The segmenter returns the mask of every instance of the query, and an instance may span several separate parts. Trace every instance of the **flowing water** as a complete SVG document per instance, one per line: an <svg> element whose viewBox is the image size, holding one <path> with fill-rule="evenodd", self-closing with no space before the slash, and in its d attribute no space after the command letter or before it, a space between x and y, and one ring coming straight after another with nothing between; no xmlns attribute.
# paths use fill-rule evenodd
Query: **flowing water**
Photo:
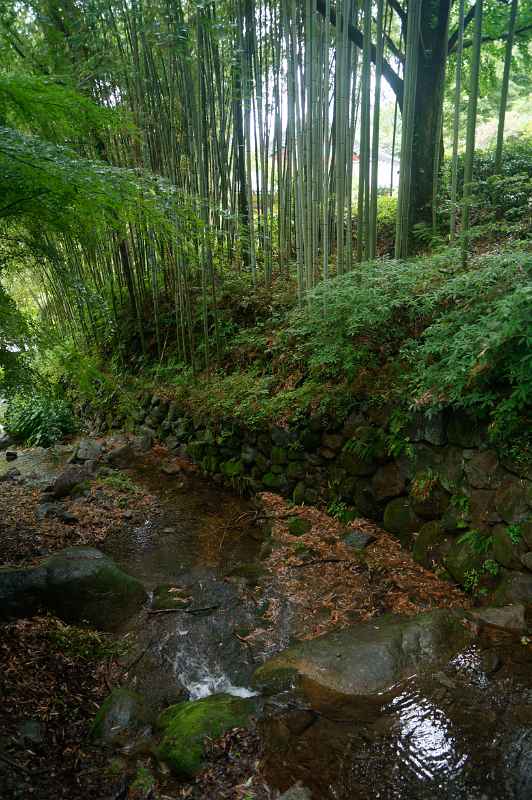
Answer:
<svg viewBox="0 0 532 800"><path fill-rule="evenodd" d="M287 695L266 701L260 728L264 744L266 777L272 786L285 790L298 779L311 790L314 800L354 800L371 797L386 800L528 800L532 797L532 646L507 632L485 634L441 671L421 677L416 675L387 694L362 703L341 697L304 707L298 698ZM158 514L107 542L106 549L126 570L142 579L151 590L163 582L185 590L192 599L190 611L141 617L130 626L142 655L135 679L142 688L166 700L183 689L191 699L222 691L249 696L249 679L257 664L273 651L287 645L290 635L290 614L286 613L284 629L271 632L270 647L260 649L246 641L245 633L264 626L262 595L228 576L239 565L258 562L261 536L250 504L197 477L187 477L185 487L148 467L137 466L133 473L136 480L158 497Z"/></svg>

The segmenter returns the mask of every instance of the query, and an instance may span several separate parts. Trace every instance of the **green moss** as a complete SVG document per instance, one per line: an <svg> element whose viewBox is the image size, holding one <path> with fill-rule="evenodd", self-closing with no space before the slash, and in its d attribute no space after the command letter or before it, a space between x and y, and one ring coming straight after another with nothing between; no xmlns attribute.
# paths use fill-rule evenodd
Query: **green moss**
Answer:
<svg viewBox="0 0 532 800"><path fill-rule="evenodd" d="M308 520L298 516L294 516L289 519L288 524L288 531L291 535L296 536L301 536L307 533L311 530L312 526L311 522Z"/></svg>
<svg viewBox="0 0 532 800"><path fill-rule="evenodd" d="M283 476L270 471L262 477L262 482L266 487L271 488L280 488L283 483Z"/></svg>
<svg viewBox="0 0 532 800"><path fill-rule="evenodd" d="M157 758L167 764L180 777L191 778L201 769L204 753L204 741L206 737L216 738L232 728L246 726L255 707L253 699L235 697L227 694L219 694L203 699L171 706L159 717L158 725L162 732L162 740L156 751Z"/></svg>

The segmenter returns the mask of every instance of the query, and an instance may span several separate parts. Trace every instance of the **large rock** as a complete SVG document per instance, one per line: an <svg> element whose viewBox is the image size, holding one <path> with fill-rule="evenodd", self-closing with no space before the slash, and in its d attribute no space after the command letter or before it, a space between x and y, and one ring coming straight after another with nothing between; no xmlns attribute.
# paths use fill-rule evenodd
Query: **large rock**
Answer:
<svg viewBox="0 0 532 800"><path fill-rule="evenodd" d="M55 479L51 485L46 491L54 498L59 499L67 496L73 492L76 488L82 485L93 477L92 471L83 465L71 464L64 469Z"/></svg>
<svg viewBox="0 0 532 800"><path fill-rule="evenodd" d="M444 529L439 521L434 520L423 525L414 543L413 550L413 559L427 569L433 568L434 565L442 563L452 544L452 539Z"/></svg>
<svg viewBox="0 0 532 800"><path fill-rule="evenodd" d="M501 581L494 594L493 599L496 605L521 604L525 606L532 606L532 574L505 570L502 577Z"/></svg>
<svg viewBox="0 0 532 800"><path fill-rule="evenodd" d="M202 699L170 706L159 718L158 725L162 733L162 740L156 752L157 758L167 764L181 778L191 778L201 769L204 756L204 742L207 737L215 739L231 728L246 726L255 708L255 702L249 698L243 698L225 694L218 694Z"/></svg>
<svg viewBox="0 0 532 800"><path fill-rule="evenodd" d="M42 567L37 568L0 568L0 618L5 619L16 617L30 616L38 611L41 605L42 594L46 585L46 570Z"/></svg>
<svg viewBox="0 0 532 800"><path fill-rule="evenodd" d="M92 738L115 744L125 744L147 721L147 715L145 705L142 696L126 687L119 687L114 689L104 702L97 713L92 725L91 734Z"/></svg>
<svg viewBox="0 0 532 800"><path fill-rule="evenodd" d="M111 629L123 622L142 606L146 598L146 592L140 581L126 574L108 557L95 548L71 547L54 554L44 565L46 569L46 584L43 595L44 604L61 618L69 622L78 623L86 621L94 627L106 630Z"/></svg>
<svg viewBox="0 0 532 800"><path fill-rule="evenodd" d="M387 505L384 512L384 528L398 537L403 545L409 544L412 538L412 534L419 530L423 523L410 506L408 498L402 497L390 501Z"/></svg>
<svg viewBox="0 0 532 800"><path fill-rule="evenodd" d="M514 541L507 527L503 525L498 525L493 528L492 536L493 538L493 555L496 561L505 567L512 569L520 569L521 563L521 557L526 553L528 548L524 541L518 539Z"/></svg>
<svg viewBox="0 0 532 800"><path fill-rule="evenodd" d="M77 464L83 464L86 462L95 462L102 456L103 448L101 444L95 440L89 439L82 439L78 444L73 454L70 459L70 463Z"/></svg>
<svg viewBox="0 0 532 800"><path fill-rule="evenodd" d="M450 658L471 641L472 634L462 623L462 614L456 611L441 609L410 618L390 614L371 622L342 629L316 639L301 642L279 654L258 668L253 677L253 686L266 693L273 694L294 687L310 697L316 692L327 692L355 697L372 695L385 691L414 672L442 662Z"/></svg>
<svg viewBox="0 0 532 800"><path fill-rule="evenodd" d="M487 555L481 553L475 548L470 540L461 537L454 541L445 557L444 562L446 568L452 577L457 583L462 584L472 580L474 575L479 575Z"/></svg>
<svg viewBox="0 0 532 800"><path fill-rule="evenodd" d="M514 522L517 523L525 521L530 515L530 509L532 506L532 482L522 479L507 478L500 486L495 496L495 508L505 522L510 523Z"/></svg>
<svg viewBox="0 0 532 800"><path fill-rule="evenodd" d="M402 495L405 490L405 480L398 467L395 463L390 463L379 468L372 478L372 487L375 498L380 501L387 500Z"/></svg>

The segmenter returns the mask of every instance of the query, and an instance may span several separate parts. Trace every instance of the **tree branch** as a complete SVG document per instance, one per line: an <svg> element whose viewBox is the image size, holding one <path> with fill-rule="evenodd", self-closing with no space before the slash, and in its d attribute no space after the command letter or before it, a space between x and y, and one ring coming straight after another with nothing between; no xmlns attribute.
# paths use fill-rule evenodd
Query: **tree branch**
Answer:
<svg viewBox="0 0 532 800"><path fill-rule="evenodd" d="M396 12L400 19L403 29L406 28L407 20L407 14L400 4L397 0L388 0L389 6Z"/></svg>
<svg viewBox="0 0 532 800"><path fill-rule="evenodd" d="M391 87L395 94L400 108L402 108L403 92L403 81L388 62L389 61L383 60L382 71L383 76ZM348 37L351 42L356 45L359 49L363 49L363 37L362 32L351 24L348 24ZM316 7L319 13L325 18L326 13L326 4L325 0L316 0ZM331 24L336 27L336 11L331 6L329 18ZM371 45L371 61L376 64L376 48L374 44Z"/></svg>
<svg viewBox="0 0 532 800"><path fill-rule="evenodd" d="M456 47L458 41L459 31L457 28L450 37L448 41L448 46L447 51L449 55ZM473 19L475 14L476 3L470 8L464 18L464 31Z"/></svg>
<svg viewBox="0 0 532 800"><path fill-rule="evenodd" d="M508 39L508 32L499 36L484 36L480 39L482 43L487 43L491 42L504 41ZM532 24L524 27L514 32L514 37L517 37L518 35L532 30ZM472 40L466 40L462 43L464 48L470 47L473 43Z"/></svg>

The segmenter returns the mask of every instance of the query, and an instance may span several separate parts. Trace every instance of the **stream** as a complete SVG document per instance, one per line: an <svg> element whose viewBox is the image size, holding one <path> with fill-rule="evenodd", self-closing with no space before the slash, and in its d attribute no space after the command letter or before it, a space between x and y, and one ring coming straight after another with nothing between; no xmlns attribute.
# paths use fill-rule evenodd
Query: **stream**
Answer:
<svg viewBox="0 0 532 800"><path fill-rule="evenodd" d="M264 776L270 788L284 792L300 780L314 800L463 800L529 800L532 796L532 649L527 638L494 628L484 628L472 645L435 672L412 676L383 694L363 700L317 693L311 703L289 692L261 699L258 728L263 745ZM117 632L129 639L131 666L128 678L132 686L146 696L149 704L162 708L181 699L199 699L220 691L249 698L252 672L263 662L289 645L293 637L293 608L275 594L275 577L260 574L260 554L265 534L255 505L192 472L164 475L154 456L137 456L126 472L133 482L156 499L142 519L136 517L108 537L103 548L125 571L141 580L152 596L161 585L188 597L188 607L169 613L144 609ZM34 475L43 485L69 454L68 448L52 451L29 451L16 461L22 475ZM270 602L285 603L271 625L267 612Z"/></svg>
<svg viewBox="0 0 532 800"><path fill-rule="evenodd" d="M326 698L310 707L291 695L282 695L266 702L259 726L264 744L266 777L271 786L283 791L300 779L317 800L344 800L369 797L399 800L504 800L529 800L532 795L532 648L515 636L492 628L439 672L423 676L414 676L383 696L364 703L341 698ZM162 476L153 467L139 464L129 472L135 481L158 498L158 514L132 530L126 530L106 541L106 551L127 571L140 578L151 591L159 584L170 584L185 590L192 600L190 609L198 612L141 616L128 625L128 632L136 638L142 657L134 678L144 692L178 694L183 690L192 699L221 691L249 697L249 678L258 664L290 643L290 607L281 616L282 624L270 632L267 646L246 641L245 633L265 626L264 609L275 590L264 582L258 592L230 576L240 566L258 562L262 535L252 505L197 476L189 475L183 488L175 478Z"/></svg>

